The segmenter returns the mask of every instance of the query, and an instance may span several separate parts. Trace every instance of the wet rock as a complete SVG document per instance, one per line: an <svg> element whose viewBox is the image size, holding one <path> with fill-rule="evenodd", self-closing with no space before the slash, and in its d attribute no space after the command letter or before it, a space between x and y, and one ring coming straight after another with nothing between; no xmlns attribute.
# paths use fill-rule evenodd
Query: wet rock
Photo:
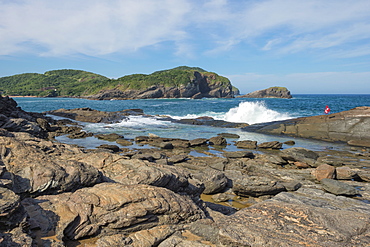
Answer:
<svg viewBox="0 0 370 247"><path fill-rule="evenodd" d="M97 137L99 139L113 142L117 140L117 139L124 138L124 136L114 133L109 133L111 134L98 134L94 136Z"/></svg>
<svg viewBox="0 0 370 247"><path fill-rule="evenodd" d="M284 143L281 143L277 141L273 141L271 142L265 142L258 145L257 146L258 148L269 149L281 149L283 144Z"/></svg>
<svg viewBox="0 0 370 247"><path fill-rule="evenodd" d="M116 141L117 144L124 146L130 146L134 144L131 142L131 141L123 139L124 138L118 138Z"/></svg>
<svg viewBox="0 0 370 247"><path fill-rule="evenodd" d="M173 146L172 142L161 142L159 145L160 148L165 149L173 149L174 148L174 144Z"/></svg>
<svg viewBox="0 0 370 247"><path fill-rule="evenodd" d="M71 139L80 139L90 137L94 135L92 133L88 133L84 131L78 131L80 132L75 132L71 134L70 133L67 137Z"/></svg>
<svg viewBox="0 0 370 247"><path fill-rule="evenodd" d="M226 139L220 136L215 136L217 137L213 137L209 139L209 144L212 145L223 146L227 144L227 143Z"/></svg>
<svg viewBox="0 0 370 247"><path fill-rule="evenodd" d="M116 145L102 144L97 147L98 148L103 149L107 149L112 151L115 152L119 152L120 150L120 148Z"/></svg>
<svg viewBox="0 0 370 247"><path fill-rule="evenodd" d="M312 173L318 181L322 181L320 180L327 178L331 179L335 178L335 167L325 164L321 164L323 165L318 166Z"/></svg>
<svg viewBox="0 0 370 247"><path fill-rule="evenodd" d="M245 140L243 141L239 141L235 143L238 148L252 149L256 149L257 147L257 141Z"/></svg>
<svg viewBox="0 0 370 247"><path fill-rule="evenodd" d="M291 140L287 141L285 141L284 144L287 145L291 146L295 145L295 141Z"/></svg>
<svg viewBox="0 0 370 247"><path fill-rule="evenodd" d="M325 178L319 181L322 185L324 190L326 190L326 191L336 195L353 196L359 194L359 191L354 188L354 187L342 182L336 180Z"/></svg>
<svg viewBox="0 0 370 247"><path fill-rule="evenodd" d="M206 145L208 141L208 139L202 138L196 138L198 139L194 139L189 141L189 145L192 147Z"/></svg>
<svg viewBox="0 0 370 247"><path fill-rule="evenodd" d="M33 199L27 199L29 204L36 204L41 207L45 212L49 211L59 217L59 221L54 223L56 234L58 239L78 239L99 234L100 236L116 234L120 232L130 232L152 228L156 226L189 222L205 217L204 212L189 199L164 188L155 187L147 185L138 185L130 186L114 183L102 183L89 188L84 188L72 193L66 193L58 195L53 195L43 196ZM44 230L49 226L42 225L40 221L40 228ZM35 217L34 221L39 221Z"/></svg>
<svg viewBox="0 0 370 247"><path fill-rule="evenodd" d="M86 107L82 108L70 109L61 109L44 112L47 114L63 117L83 122L102 123L114 123L119 122L126 119L130 112L125 111L109 112L100 111L96 110ZM142 116L142 113L138 113L141 114Z"/></svg>
<svg viewBox="0 0 370 247"><path fill-rule="evenodd" d="M246 151L236 151L232 152L223 152L222 155L227 158L254 158L254 154L252 152Z"/></svg>
<svg viewBox="0 0 370 247"><path fill-rule="evenodd" d="M225 138L228 138L237 139L241 137L237 134L227 133L221 133L217 135Z"/></svg>

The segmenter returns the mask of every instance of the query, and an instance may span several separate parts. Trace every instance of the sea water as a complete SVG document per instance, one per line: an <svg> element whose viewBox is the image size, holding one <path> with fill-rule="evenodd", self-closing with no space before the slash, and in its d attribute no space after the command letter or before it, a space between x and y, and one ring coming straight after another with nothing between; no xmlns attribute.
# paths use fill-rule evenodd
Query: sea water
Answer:
<svg viewBox="0 0 370 247"><path fill-rule="evenodd" d="M345 148L341 144L322 142L289 137L273 136L246 132L239 129L228 129L205 126L199 126L180 124L162 120L164 115L177 119L207 116L231 122L239 122L251 124L274 121L307 116L322 115L327 104L330 108L332 113L348 110L360 106L370 106L370 95L365 94L361 95L293 95L293 99L268 98L264 99L244 98L222 99L156 99L134 100L107 100L101 101L71 98L14 98L22 109L33 112L41 112L63 108L68 109L87 107L102 111L118 111L137 108L142 109L145 113L154 117L132 116L118 123L111 124L93 123L84 123L84 130L95 133L115 133L122 134L126 138L133 138L139 135L146 135L150 133L163 137L191 139L200 138L209 138L223 132L239 134L240 138L227 141L248 140L255 140L259 142L295 140L298 146L309 148L313 150L320 150L328 148ZM69 143L73 143L90 148L97 145L101 142L93 137L88 139L74 140L60 136L59 140Z"/></svg>

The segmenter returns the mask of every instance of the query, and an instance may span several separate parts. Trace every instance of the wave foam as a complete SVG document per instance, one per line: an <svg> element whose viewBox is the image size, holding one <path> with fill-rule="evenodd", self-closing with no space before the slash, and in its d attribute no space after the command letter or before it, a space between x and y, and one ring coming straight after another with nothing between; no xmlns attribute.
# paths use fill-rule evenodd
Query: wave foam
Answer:
<svg viewBox="0 0 370 247"><path fill-rule="evenodd" d="M251 124L267 122L282 120L291 118L288 114L284 113L280 113L276 111L267 108L264 102L258 101L256 102L242 102L236 107L231 109L225 114L224 119L225 121L234 122L239 122Z"/></svg>

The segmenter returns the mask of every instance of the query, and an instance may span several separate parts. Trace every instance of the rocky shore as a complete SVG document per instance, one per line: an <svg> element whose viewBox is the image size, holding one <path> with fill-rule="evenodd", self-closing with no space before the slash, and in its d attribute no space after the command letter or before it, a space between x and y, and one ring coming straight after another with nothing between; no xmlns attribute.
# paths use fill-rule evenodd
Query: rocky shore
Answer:
<svg viewBox="0 0 370 247"><path fill-rule="evenodd" d="M145 114L140 110L134 109L113 113L105 113L86 108L53 111L54 114L68 119L54 120L41 114L23 112L11 98L0 97L0 246L158 246L162 247L181 246L370 246L370 152L365 146L354 147L352 151L341 151L329 150L318 152L294 146L294 142L286 143L275 142L259 143L252 140L235 141L237 137L224 133L209 139L201 138L190 140L158 137L154 135L138 136L132 140L116 134L99 135L94 137L110 141L111 145L104 145L92 150L57 142L54 138L59 135L68 135L72 138L83 138L94 134L84 132L78 124L72 120L110 123L137 114ZM342 126L341 132L346 133L353 129L353 118L335 117ZM208 119L196 119L185 124L208 124L229 125ZM238 151L230 152L223 151L224 146L232 143L238 147ZM223 155L217 156L207 152L209 147L217 148ZM350 140L363 141L362 135L352 134ZM197 157L191 155L193 149L208 155ZM132 143L149 147L136 149L131 147ZM235 125L236 128L253 128L249 126ZM360 122L368 121L366 115ZM366 124L360 129L365 132Z"/></svg>

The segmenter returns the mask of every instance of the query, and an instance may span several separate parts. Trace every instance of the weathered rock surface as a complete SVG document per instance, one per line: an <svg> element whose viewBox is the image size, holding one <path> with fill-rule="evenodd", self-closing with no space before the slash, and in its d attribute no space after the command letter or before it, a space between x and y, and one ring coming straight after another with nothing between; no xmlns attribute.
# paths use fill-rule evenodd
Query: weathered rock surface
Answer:
<svg viewBox="0 0 370 247"><path fill-rule="evenodd" d="M161 85L153 85L145 89L135 90L136 89L131 89L123 91L116 89L109 90L105 90L95 95L89 96L86 98L93 99L101 100L114 99L139 99L162 98L189 98L198 99L206 97L207 98L234 98L234 92L233 88L231 84L226 84L220 81L215 81L216 75L212 73L205 74L194 70L194 78L191 82L186 85L180 85L177 87Z"/></svg>
<svg viewBox="0 0 370 247"><path fill-rule="evenodd" d="M48 114L54 115L79 121L83 122L102 123L112 123L119 122L125 119L130 115L144 115L142 109L130 109L121 111L113 112L107 112L95 110L87 107L82 108L70 109L61 109L45 112Z"/></svg>
<svg viewBox="0 0 370 247"><path fill-rule="evenodd" d="M66 193L58 195L53 195L41 196L34 199L25 199L24 203L26 210L34 210L34 207L39 207L40 215L33 218L45 235L51 229L55 229L58 239L78 239L99 234L109 234L121 232L129 232L147 229L160 225L173 224L198 220L205 216L202 210L191 200L164 188L155 187L147 185L124 185L116 183L102 183L89 188L83 188L73 193Z"/></svg>
<svg viewBox="0 0 370 247"><path fill-rule="evenodd" d="M261 133L295 136L299 137L322 140L329 141L340 141L344 142L363 141L357 143L370 142L370 107L363 106L365 107L359 107L346 111L325 115L298 118L275 122L251 125L244 128L242 128L248 131L255 131Z"/></svg>
<svg viewBox="0 0 370 247"><path fill-rule="evenodd" d="M8 97L2 97L0 94L0 128L5 129L12 132L26 132L38 137L45 138L49 135L46 134L50 127L46 120L45 120L41 114L33 113L29 113L24 111L19 107L18 107L16 102L12 99Z"/></svg>
<svg viewBox="0 0 370 247"><path fill-rule="evenodd" d="M241 98L288 98L286 99L292 98L292 96L290 92L287 88L283 87L269 87L271 88L255 91L244 95L238 96L236 97Z"/></svg>
<svg viewBox="0 0 370 247"><path fill-rule="evenodd" d="M281 193L272 199L241 210L233 215L219 219L216 224L220 227L219 236L219 240L223 245L230 246L329 246L366 246L370 244L369 209L369 205L350 199L334 196L315 190L311 190L303 195L296 192L290 193Z"/></svg>
<svg viewBox="0 0 370 247"><path fill-rule="evenodd" d="M28 136L28 141L26 136L19 136L18 138L6 137L0 137L0 159L4 164L8 173L12 173L12 188L16 193L45 194L68 191L72 191L85 186L91 186L101 181L101 175L97 169L89 165L77 161L60 159L58 156L65 151L64 149L69 147L62 144L55 144L50 141L46 141Z"/></svg>

